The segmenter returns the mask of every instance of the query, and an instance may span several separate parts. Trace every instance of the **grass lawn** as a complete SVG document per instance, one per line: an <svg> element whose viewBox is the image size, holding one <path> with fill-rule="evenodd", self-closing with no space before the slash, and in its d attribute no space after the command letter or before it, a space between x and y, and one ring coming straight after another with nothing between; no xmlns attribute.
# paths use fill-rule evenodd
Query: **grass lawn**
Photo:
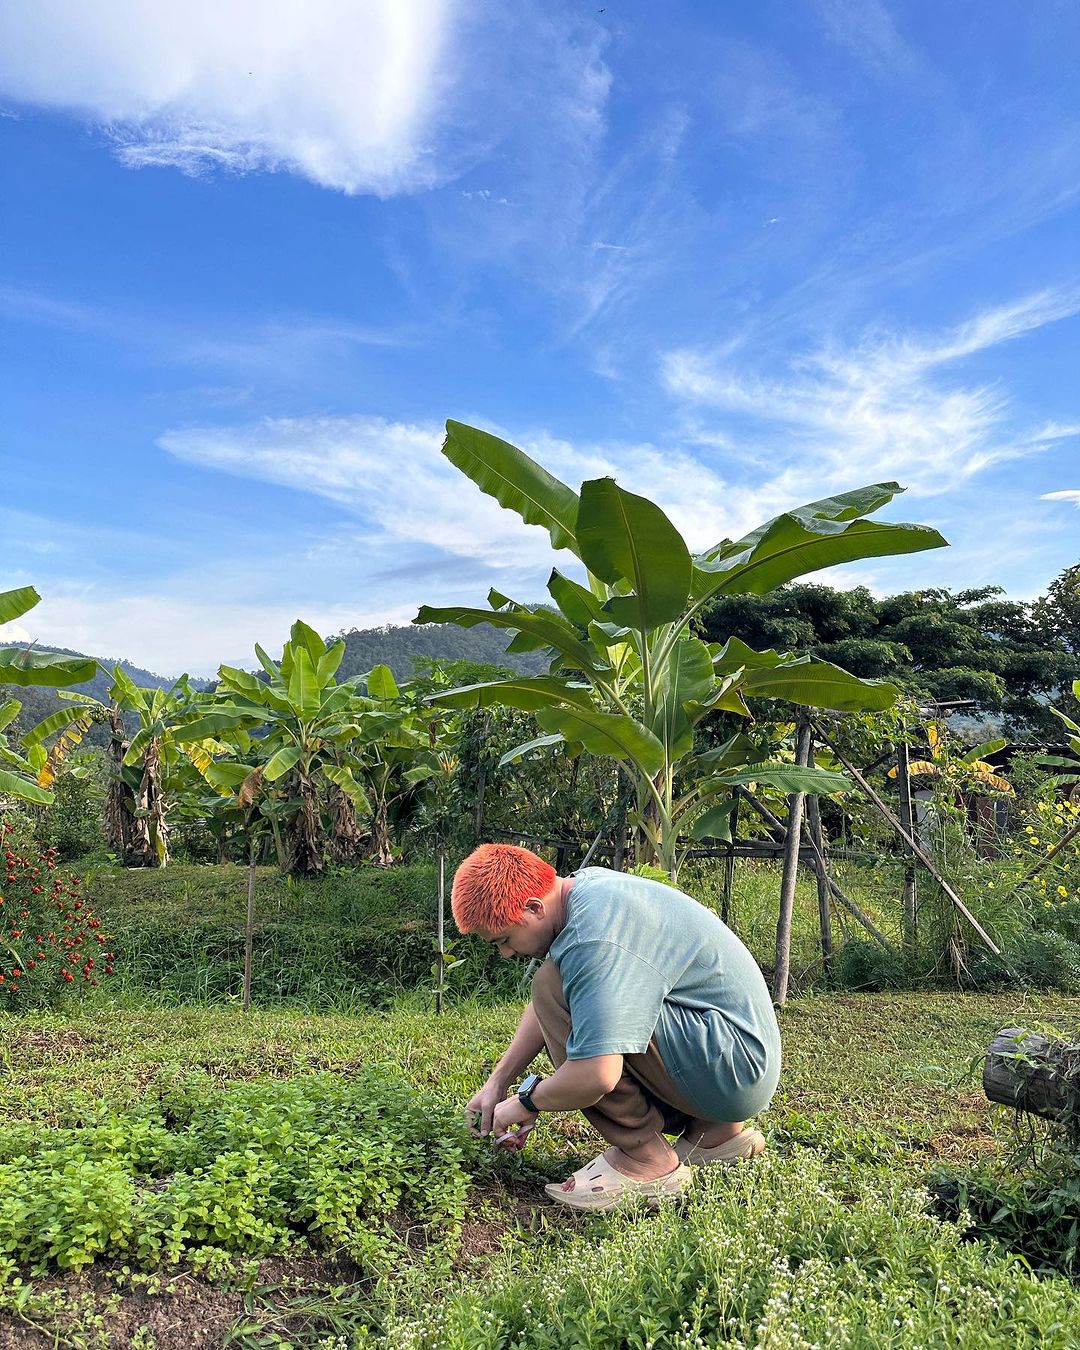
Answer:
<svg viewBox="0 0 1080 1350"><path fill-rule="evenodd" d="M1052 996L922 994L833 995L794 1002L781 1015L787 1065L774 1107L763 1120L772 1148L762 1161L703 1179L690 1201L660 1215L579 1216L557 1211L540 1198L543 1177L563 1175L601 1146L576 1116L547 1118L523 1157L492 1159L486 1145L462 1141L459 1168L470 1188L445 1261L405 1233L389 1268L330 1244L315 1249L301 1242L249 1260L222 1252L175 1267L104 1258L75 1273L0 1266L0 1346L278 1346L372 1346L499 1350L572 1347L811 1346L1080 1346L1075 1290L1064 1278L1037 1280L1014 1258L926 1215L920 1179L939 1162L985 1166L1009 1146L1010 1119L989 1107L970 1068L1000 1026L1040 1023L1069 1027L1080 1023L1080 999ZM0 1106L8 1134L34 1134L39 1148L88 1121L139 1112L141 1103L197 1076L206 1108L265 1079L299 1084L322 1072L347 1080L381 1066L408 1082L419 1098L449 1109L464 1101L513 1031L517 1008L462 1005L438 1020L416 1002L356 1017L214 1007L138 1008L101 1000L75 1012L0 1018Z"/></svg>

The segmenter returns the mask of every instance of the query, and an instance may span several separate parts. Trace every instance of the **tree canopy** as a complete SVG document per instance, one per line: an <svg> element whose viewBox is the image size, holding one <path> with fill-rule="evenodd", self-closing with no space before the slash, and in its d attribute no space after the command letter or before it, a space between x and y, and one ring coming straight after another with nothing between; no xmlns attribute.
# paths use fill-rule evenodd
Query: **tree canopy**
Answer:
<svg viewBox="0 0 1080 1350"><path fill-rule="evenodd" d="M844 592L816 583L793 583L763 596L720 596L703 617L704 636L710 640L733 633L753 647L776 646L830 661L864 678L886 678L917 697L945 703L971 700L970 714L997 721L1010 737L1056 738L1060 731L1048 703L1061 701L1080 671L1080 564L1064 572L1036 603L1009 600L998 586L957 591L935 588L876 598L863 586Z"/></svg>

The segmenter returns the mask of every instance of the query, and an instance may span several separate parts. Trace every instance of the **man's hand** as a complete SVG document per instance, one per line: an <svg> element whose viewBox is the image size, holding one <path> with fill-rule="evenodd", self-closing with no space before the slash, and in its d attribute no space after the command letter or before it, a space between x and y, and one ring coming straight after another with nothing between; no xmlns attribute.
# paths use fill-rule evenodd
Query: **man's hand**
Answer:
<svg viewBox="0 0 1080 1350"><path fill-rule="evenodd" d="M493 1116L496 1108L506 1096L506 1088L489 1078L477 1093L470 1099L465 1108L466 1122L471 1133L476 1137L483 1137L491 1133Z"/></svg>
<svg viewBox="0 0 1080 1350"><path fill-rule="evenodd" d="M492 1124L495 1145L513 1151L521 1151L525 1146L529 1135L535 1126L538 1119L537 1115L526 1108L515 1095L499 1103L494 1110Z"/></svg>

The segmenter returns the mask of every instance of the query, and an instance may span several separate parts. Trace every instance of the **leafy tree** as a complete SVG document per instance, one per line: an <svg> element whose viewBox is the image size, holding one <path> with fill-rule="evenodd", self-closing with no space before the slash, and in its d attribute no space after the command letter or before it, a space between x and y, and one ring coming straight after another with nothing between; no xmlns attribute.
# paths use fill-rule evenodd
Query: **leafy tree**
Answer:
<svg viewBox="0 0 1080 1350"><path fill-rule="evenodd" d="M1054 724L1046 702L1066 683L1076 663L1045 625L1037 621L1032 606L1006 599L999 587L987 587L954 593L940 588L875 599L865 587L842 592L821 584L791 584L765 596L719 597L702 619L704 636L715 637L731 632L752 645L790 643L791 649L834 662L864 678L886 678L916 697L941 702L972 700L976 717L994 717L1013 734L1052 734Z"/></svg>
<svg viewBox="0 0 1080 1350"><path fill-rule="evenodd" d="M746 696L778 697L807 706L842 710L888 706L897 694L891 685L864 682L825 661L753 649L737 638L709 644L692 634L691 625L718 595L763 594L807 572L846 561L942 546L941 535L923 527L866 520L900 490L895 483L874 485L787 512L744 537L694 555L659 507L605 479L587 481L575 493L510 443L450 420L443 453L481 488L528 522L546 528L554 547L570 549L586 567L587 586L554 569L547 585L555 607L533 610L492 589L488 609L422 607L414 623L450 623L469 628L485 622L515 633L509 652L552 650L550 674L487 682L434 696L439 702L458 707L512 706L532 713L544 734L514 753L565 743L623 762L636 790L637 863L656 863L675 876L679 833L717 833L735 784L762 780L793 790L834 791L846 781L835 772L750 760L754 748L738 733L722 746L697 754L696 727L719 709L747 716Z"/></svg>

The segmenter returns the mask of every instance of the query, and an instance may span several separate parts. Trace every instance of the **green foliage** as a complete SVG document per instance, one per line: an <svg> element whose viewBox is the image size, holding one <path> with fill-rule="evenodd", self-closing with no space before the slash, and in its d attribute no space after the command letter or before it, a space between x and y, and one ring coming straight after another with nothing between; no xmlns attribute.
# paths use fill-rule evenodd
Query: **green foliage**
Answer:
<svg viewBox="0 0 1080 1350"><path fill-rule="evenodd" d="M639 1216L596 1218L557 1251L533 1250L528 1260L509 1252L482 1284L463 1287L421 1312L391 1316L383 1333L360 1343L390 1350L550 1350L695 1349L718 1345L785 1347L999 1347L1003 1350L1064 1350L1073 1344L1075 1290L1064 1280L1038 1281L1014 1258L988 1251L961 1228L932 1219L917 1185L890 1166L856 1165L840 1131L838 1157L802 1147L717 1176L703 1173L689 1200L643 1220Z"/></svg>
<svg viewBox="0 0 1080 1350"><path fill-rule="evenodd" d="M838 987L866 991L882 991L904 987L910 983L912 973L905 969L904 962L898 954L887 951L876 943L857 937L849 937L834 957L833 976Z"/></svg>
<svg viewBox="0 0 1080 1350"><path fill-rule="evenodd" d="M67 862L93 858L103 859L105 848L102 820L108 777L108 769L103 750L92 746L67 763L53 785L54 802L47 810L40 812L34 826L34 835L41 845L55 848L60 859Z"/></svg>
<svg viewBox="0 0 1080 1350"><path fill-rule="evenodd" d="M1030 931L998 958L983 949L973 952L969 962L970 978L975 986L981 988L1007 987L1042 990L1057 989L1070 993L1080 992L1080 944L1058 931Z"/></svg>
<svg viewBox="0 0 1080 1350"><path fill-rule="evenodd" d="M384 1006L404 991L431 986L432 939L436 922L437 880L433 865L402 866L391 869L333 869L321 879L294 880L265 867L258 871L259 914L254 933L252 997L256 1005L292 1003L311 1009ZM247 868L234 865L208 867L176 863L164 873L149 875L112 868L100 868L89 878L90 893L114 936L110 945L121 956L117 978L124 994L175 1004L190 1001L232 1002L240 995ZM453 955L461 961L446 997L513 996L520 973L512 963L503 963L486 944L462 942Z"/></svg>
<svg viewBox="0 0 1080 1350"><path fill-rule="evenodd" d="M323 1073L281 1081L263 1080L222 1089L197 1076L145 1099L136 1112L101 1116L30 1144L25 1131L0 1129L0 1255L40 1273L52 1266L77 1269L104 1255L146 1266L175 1263L201 1249L260 1255L283 1250L300 1241L344 1250L371 1275L383 1274L405 1251L402 1233L412 1224L424 1232L426 1261L445 1259L454 1251L469 1184L463 1165L463 1128L448 1106L419 1096L399 1082L363 1070L346 1079Z"/></svg>
<svg viewBox="0 0 1080 1350"><path fill-rule="evenodd" d="M952 1220L966 1213L981 1236L996 1240L1003 1248L1023 1255L1037 1273L1046 1276L1060 1274L1080 1279L1080 1155L1060 1150L1052 1152L1035 1171L1019 1175L999 1175L985 1169L971 1174L949 1169L930 1175L929 1184L937 1212Z"/></svg>

